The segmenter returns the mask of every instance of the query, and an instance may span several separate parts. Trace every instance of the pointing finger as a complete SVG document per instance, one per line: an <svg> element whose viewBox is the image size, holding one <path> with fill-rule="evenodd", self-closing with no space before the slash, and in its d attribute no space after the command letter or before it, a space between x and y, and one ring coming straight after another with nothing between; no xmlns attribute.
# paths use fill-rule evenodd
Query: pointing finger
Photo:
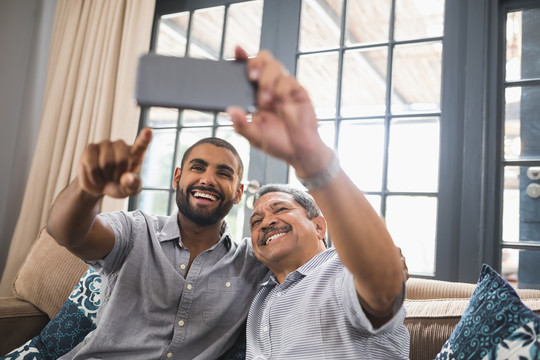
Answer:
<svg viewBox="0 0 540 360"><path fill-rule="evenodd" d="M145 154L152 139L152 130L149 128L144 128L139 134L136 139L131 149L131 157L132 163L131 161L132 166L131 171L133 172L137 172L144 159Z"/></svg>

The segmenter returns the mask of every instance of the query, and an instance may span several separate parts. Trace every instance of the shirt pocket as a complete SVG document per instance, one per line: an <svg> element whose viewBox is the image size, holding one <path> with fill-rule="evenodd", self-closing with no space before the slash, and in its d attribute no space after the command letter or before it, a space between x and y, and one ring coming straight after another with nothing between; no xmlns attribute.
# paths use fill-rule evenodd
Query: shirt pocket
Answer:
<svg viewBox="0 0 540 360"><path fill-rule="evenodd" d="M238 277L233 277L216 276L209 278L206 292L204 298L203 318L205 323L209 326L231 326L237 321L242 320L246 317L250 300L249 291L245 283L245 279Z"/></svg>
<svg viewBox="0 0 540 360"><path fill-rule="evenodd" d="M281 325L281 330L279 334L280 343L280 358L287 359L306 359L306 351L310 360L326 359L321 326L320 311L315 307L302 309L295 309L282 319L276 319ZM304 303L303 306L308 307L314 304Z"/></svg>

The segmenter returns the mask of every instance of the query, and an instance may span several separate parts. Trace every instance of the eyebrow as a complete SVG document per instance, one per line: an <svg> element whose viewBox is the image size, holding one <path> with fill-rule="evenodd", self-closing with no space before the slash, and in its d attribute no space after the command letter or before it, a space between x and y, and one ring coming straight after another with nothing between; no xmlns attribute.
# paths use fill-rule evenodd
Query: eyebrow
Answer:
<svg viewBox="0 0 540 360"><path fill-rule="evenodd" d="M196 158L189 161L189 164L199 164L204 166L208 166L209 164L208 162L200 158ZM218 164L216 167L221 170L225 170L229 171L233 174L235 174L235 172L234 168L226 164Z"/></svg>

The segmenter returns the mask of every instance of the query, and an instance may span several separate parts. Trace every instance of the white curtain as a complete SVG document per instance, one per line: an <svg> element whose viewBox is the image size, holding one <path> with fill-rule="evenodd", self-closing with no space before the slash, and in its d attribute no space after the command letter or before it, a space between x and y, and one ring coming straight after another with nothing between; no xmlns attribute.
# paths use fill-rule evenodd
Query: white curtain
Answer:
<svg viewBox="0 0 540 360"><path fill-rule="evenodd" d="M17 270L27 254L40 229L45 225L48 211L55 197L75 177L78 160L87 143L108 139L123 139L127 142L132 142L136 136L139 118L139 110L134 101L134 90L136 69L139 56L148 51L155 4L155 0L58 0L51 44L46 91L40 130L21 210L12 240L6 265L0 284L0 296L11 296L11 286ZM101 209L107 211L126 208L126 202L105 198Z"/></svg>

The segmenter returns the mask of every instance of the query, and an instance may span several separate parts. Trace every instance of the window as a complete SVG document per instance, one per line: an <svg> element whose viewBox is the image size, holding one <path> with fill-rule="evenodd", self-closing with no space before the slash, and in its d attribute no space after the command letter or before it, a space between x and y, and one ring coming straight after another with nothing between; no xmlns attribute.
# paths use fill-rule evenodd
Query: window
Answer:
<svg viewBox="0 0 540 360"><path fill-rule="evenodd" d="M345 0L304 0L302 4L296 74L300 82L308 89L320 120L320 133L327 144L338 152L342 166L355 183L363 190L374 207L384 217L396 243L401 247L412 273L433 275L435 271L435 240L437 217L437 208L441 74L443 39L444 0L417 0L377 1ZM293 175L289 181L297 181Z"/></svg>
<svg viewBox="0 0 540 360"><path fill-rule="evenodd" d="M540 252L537 227L540 217L536 197L540 159L537 108L539 102L538 33L538 2L534 0L501 0L455 1L431 0L276 0L262 1L207 0L191 1L157 0L155 30L152 48L163 54L230 59L232 46L239 42L253 55L261 48L269 49L306 87L313 99L323 140L338 152L343 166L385 220L396 242L404 250L411 274L455 281L476 282L482 263L488 263L512 280L523 279L522 272L531 267ZM173 170L185 148L202 136L215 135L225 137L238 147L246 165L244 181L255 180L261 183L297 181L285 164L249 147L245 141L234 134L227 118L219 114L152 108L143 112L141 125L154 127L156 136L143 168L144 190L130 205L154 213L169 214L175 206L171 182ZM246 223L241 220L250 213L244 201L230 217L237 238L250 235Z"/></svg>
<svg viewBox="0 0 540 360"><path fill-rule="evenodd" d="M234 46L240 44L252 55L256 54L259 50L263 0L253 0L229 4L203 7L199 3L197 9L167 1L156 4L156 18L153 37L152 50L161 55L182 56L211 59L232 59L234 55ZM173 173L186 149L200 138L211 136L218 136L232 143L237 148L247 170L250 163L250 151L248 142L234 132L229 119L222 114L152 107L143 111L141 125L153 128L154 136L142 167L143 188L140 194L130 201L130 208L139 208L151 214L163 215L170 214L176 209L175 192L172 186ZM244 212L244 203L233 207L227 218L236 239L242 239ZM247 171L245 171L243 180L247 180ZM172 4L174 7L163 6Z"/></svg>
<svg viewBox="0 0 540 360"><path fill-rule="evenodd" d="M502 126L503 130L503 155L501 166L503 175L502 198L502 270L507 279L521 288L540 288L540 217L540 119L538 115L540 100L540 69L538 65L540 37L540 7L513 7L510 2L504 9L505 37L501 39L504 43L504 71L505 75L501 90L504 107Z"/></svg>

